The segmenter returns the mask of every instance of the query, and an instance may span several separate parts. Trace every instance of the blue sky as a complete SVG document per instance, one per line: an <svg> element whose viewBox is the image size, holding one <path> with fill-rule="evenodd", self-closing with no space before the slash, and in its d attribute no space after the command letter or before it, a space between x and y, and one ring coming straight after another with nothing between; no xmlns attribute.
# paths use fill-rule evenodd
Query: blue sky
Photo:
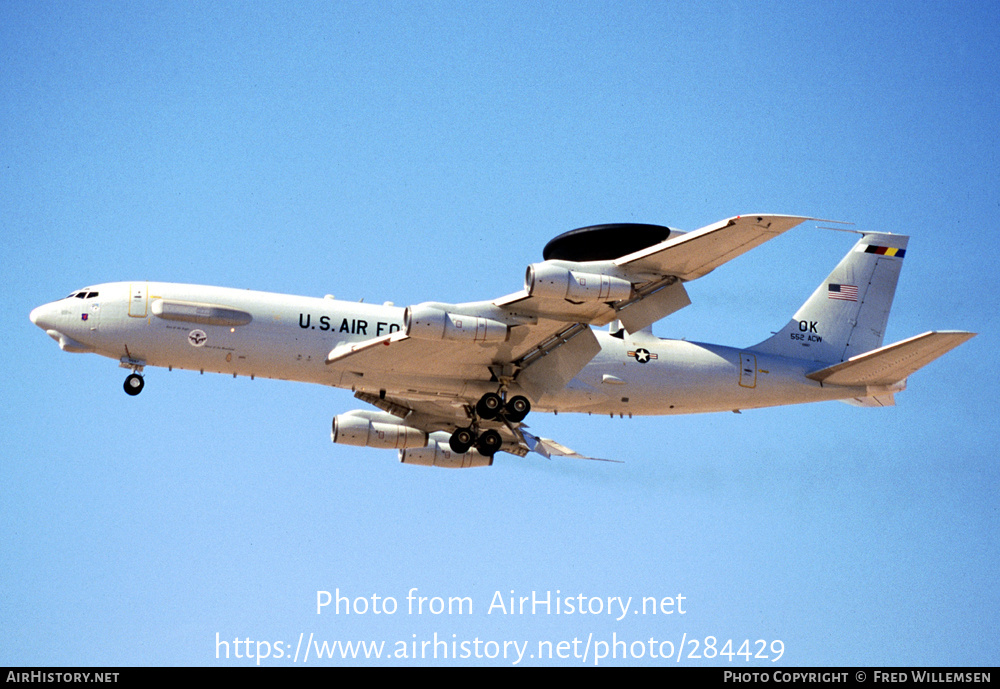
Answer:
<svg viewBox="0 0 1000 689"><path fill-rule="evenodd" d="M302 636L331 641L455 641L669 640L782 640L782 665L996 665L999 598L996 364L998 177L998 6L991 3L222 3L69 3L12 1L0 4L0 225L3 229L5 394L0 504L0 665L240 665L255 661L216 659L216 637L293 644ZM29 309L91 283L135 279L202 283L399 304L486 299L516 291L547 240L571 228L606 222L649 222L689 229L750 212L804 214L912 236L887 335L891 342L931 329L968 329L980 336L913 376L894 409L867 410L831 403L720 415L625 420L538 414L531 429L592 455L626 460L624 465L499 456L491 469L449 471L400 466L392 452L331 445L331 416L361 406L346 390L148 369L143 395L127 398L114 361L64 353L27 320ZM781 326L852 244L853 237L804 225L690 285L693 305L655 326L656 334L735 345L753 344ZM685 616L487 615L494 594L685 598ZM349 597L394 596L401 608L395 615L316 615L316 591L338 589ZM407 591L473 599L472 615L407 615ZM369 663L510 664L503 659L380 660ZM748 666L744 659L689 660L682 662ZM647 655L617 663L663 664Z"/></svg>

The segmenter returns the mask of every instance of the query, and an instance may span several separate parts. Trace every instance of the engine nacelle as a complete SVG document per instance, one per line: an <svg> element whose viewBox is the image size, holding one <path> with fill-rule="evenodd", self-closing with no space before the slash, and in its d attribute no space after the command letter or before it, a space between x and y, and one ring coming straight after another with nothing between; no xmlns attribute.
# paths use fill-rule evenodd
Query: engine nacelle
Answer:
<svg viewBox="0 0 1000 689"><path fill-rule="evenodd" d="M420 339L466 341L473 342L503 342L507 340L510 331L506 324L488 318L449 313L435 307L422 304L405 308L404 316L405 330L407 336Z"/></svg>
<svg viewBox="0 0 1000 689"><path fill-rule="evenodd" d="M368 415L363 416L351 413L334 416L332 423L331 440L335 443L366 447L393 449L424 447L428 441L428 434L418 429L384 418L392 415L378 415L375 419Z"/></svg>
<svg viewBox="0 0 1000 689"><path fill-rule="evenodd" d="M413 465L449 468L467 468L491 466L494 458L484 456L474 449L462 454L458 454L452 451L447 440L439 440L432 438L425 447L399 450L399 457L401 462Z"/></svg>
<svg viewBox="0 0 1000 689"><path fill-rule="evenodd" d="M564 299L575 302L608 302L625 300L632 296L632 285L628 280L606 275L585 273L572 270L547 262L528 265L525 278L525 290L533 297Z"/></svg>

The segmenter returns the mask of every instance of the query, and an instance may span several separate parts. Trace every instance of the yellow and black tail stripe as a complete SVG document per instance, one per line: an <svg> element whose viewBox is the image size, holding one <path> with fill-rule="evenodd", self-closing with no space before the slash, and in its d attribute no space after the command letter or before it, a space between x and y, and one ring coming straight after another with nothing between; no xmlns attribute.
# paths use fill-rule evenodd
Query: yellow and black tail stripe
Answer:
<svg viewBox="0 0 1000 689"><path fill-rule="evenodd" d="M902 258L905 256L906 250L902 248L889 247L870 244L868 245L863 245L858 248L858 251L862 251L863 253L881 255L891 257Z"/></svg>

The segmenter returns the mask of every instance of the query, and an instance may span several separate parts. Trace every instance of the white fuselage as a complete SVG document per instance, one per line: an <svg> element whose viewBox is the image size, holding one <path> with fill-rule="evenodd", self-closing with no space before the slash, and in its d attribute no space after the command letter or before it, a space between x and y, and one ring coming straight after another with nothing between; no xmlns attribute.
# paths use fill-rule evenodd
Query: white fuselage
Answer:
<svg viewBox="0 0 1000 689"><path fill-rule="evenodd" d="M403 329L404 308L218 287L152 282L124 282L95 285L85 293L37 307L30 318L69 351L92 352L119 360L124 367L154 366L315 383L373 393L461 397L471 400L497 388L495 383L395 375L390 371L358 371L327 365L326 356L338 345L365 341ZM714 345L663 339L644 333L617 338L604 331L595 333L602 349L565 388L532 401L534 411L563 411L632 415L679 414L731 410L866 396L866 388L826 387L804 377L817 363ZM226 307L220 310L186 308L183 304L214 304Z"/></svg>

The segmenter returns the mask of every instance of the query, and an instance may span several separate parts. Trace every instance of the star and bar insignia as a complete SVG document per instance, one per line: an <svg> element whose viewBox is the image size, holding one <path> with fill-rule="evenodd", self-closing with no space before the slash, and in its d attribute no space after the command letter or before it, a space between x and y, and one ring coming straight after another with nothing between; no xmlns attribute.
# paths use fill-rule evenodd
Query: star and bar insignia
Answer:
<svg viewBox="0 0 1000 689"><path fill-rule="evenodd" d="M639 348L634 351L628 351L627 355L636 359L636 361L643 364L647 363L652 359L657 359L658 357L657 353L652 353L643 348Z"/></svg>

